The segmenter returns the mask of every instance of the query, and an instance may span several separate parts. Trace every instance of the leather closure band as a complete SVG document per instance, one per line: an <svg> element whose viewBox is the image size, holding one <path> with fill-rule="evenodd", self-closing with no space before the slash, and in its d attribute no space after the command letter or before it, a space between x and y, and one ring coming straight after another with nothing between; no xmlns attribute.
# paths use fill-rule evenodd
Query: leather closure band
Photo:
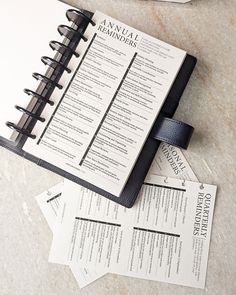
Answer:
<svg viewBox="0 0 236 295"><path fill-rule="evenodd" d="M187 124L177 120L169 118L163 117L159 119L158 119L151 132L151 137L152 137L157 140L176 146L185 149L187 149L189 143L194 130L195 129L191 126Z"/></svg>

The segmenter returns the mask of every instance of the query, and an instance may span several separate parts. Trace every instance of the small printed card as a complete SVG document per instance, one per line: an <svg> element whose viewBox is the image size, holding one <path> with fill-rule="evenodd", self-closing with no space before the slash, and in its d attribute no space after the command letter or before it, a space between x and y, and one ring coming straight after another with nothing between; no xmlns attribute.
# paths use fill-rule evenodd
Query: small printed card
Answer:
<svg viewBox="0 0 236 295"><path fill-rule="evenodd" d="M197 182L198 180L182 152L181 149L165 143L161 143L158 149L151 166L149 170L149 174L154 174L162 176L166 176L170 177L183 179Z"/></svg>

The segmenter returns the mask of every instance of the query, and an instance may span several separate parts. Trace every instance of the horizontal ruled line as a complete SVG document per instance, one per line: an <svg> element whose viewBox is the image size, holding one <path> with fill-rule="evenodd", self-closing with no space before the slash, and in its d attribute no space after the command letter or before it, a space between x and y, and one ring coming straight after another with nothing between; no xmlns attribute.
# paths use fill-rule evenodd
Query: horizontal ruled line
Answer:
<svg viewBox="0 0 236 295"><path fill-rule="evenodd" d="M58 194L47 200L47 204L48 203L52 201L61 196L61 193Z"/></svg>
<svg viewBox="0 0 236 295"><path fill-rule="evenodd" d="M121 227L121 224L118 224L106 222L98 220L95 220L78 217L75 217L76 220L79 220L92 222L106 225Z"/></svg>
<svg viewBox="0 0 236 295"><path fill-rule="evenodd" d="M175 237L180 237L180 235L178 234L171 233L167 232L157 231L143 228L135 227L132 229L136 230L148 232L153 233L161 234Z"/></svg>
<svg viewBox="0 0 236 295"><path fill-rule="evenodd" d="M144 185L152 186L157 187L169 189L180 191L186 192L186 189L183 189L169 186L157 185L158 184L148 183L144 182Z"/></svg>

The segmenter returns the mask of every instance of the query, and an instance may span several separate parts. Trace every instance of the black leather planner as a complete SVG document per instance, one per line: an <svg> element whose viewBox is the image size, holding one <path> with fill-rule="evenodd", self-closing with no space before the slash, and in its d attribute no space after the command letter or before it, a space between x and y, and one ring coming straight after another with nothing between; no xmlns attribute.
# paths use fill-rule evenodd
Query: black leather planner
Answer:
<svg viewBox="0 0 236 295"><path fill-rule="evenodd" d="M108 192L53 165L24 151L23 146L29 137L33 137L32 131L43 110L50 102L50 98L57 84L64 72L68 70L67 66L73 54L76 54L75 50L79 44L88 25L92 23L93 12L80 9L68 9L66 13L67 18L73 25L60 25L58 28L59 34L66 37L70 40L68 44L64 44L56 41L51 41L50 46L56 53L60 55L60 60L51 58L44 56L41 61L46 65L50 67L51 71L50 78L45 74L34 73L34 78L45 84L43 91L39 94L35 89L24 89L25 93L34 98L35 102L33 107L30 111L26 108L22 108L17 105L18 110L23 112L26 119L23 126L19 127L11 122L7 122L8 127L12 129L18 133L17 139L13 142L0 136L0 145L26 159L31 161L40 166L56 173L83 186L96 192L101 195L126 207L132 207L137 197L143 182L161 141L167 142L182 148L187 148L190 139L193 131L192 127L184 123L172 119L177 108L181 97L191 75L196 63L196 58L187 54L161 110L144 145L134 166L126 184L120 196L116 197ZM75 24L76 29L72 28Z"/></svg>

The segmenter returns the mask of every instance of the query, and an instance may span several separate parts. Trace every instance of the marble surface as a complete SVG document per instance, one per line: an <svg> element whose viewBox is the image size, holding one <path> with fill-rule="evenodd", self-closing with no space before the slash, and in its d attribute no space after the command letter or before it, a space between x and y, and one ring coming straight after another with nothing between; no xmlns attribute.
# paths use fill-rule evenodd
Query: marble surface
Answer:
<svg viewBox="0 0 236 295"><path fill-rule="evenodd" d="M236 226L235 204L236 194L236 126L235 122L236 114L235 92L236 65L235 52L236 42L236 1L204 0L196 0L184 5L151 1L113 0L82 0L69 2L91 10L98 9L132 26L184 49L198 58L198 63L182 99L180 106L175 117L193 125L196 130L189 148L185 154L200 181L219 185L218 190L210 249L207 279L205 290L195 289L179 286L113 275L107 275L80 291L69 269L64 266L54 265L47 262L52 235L36 203L34 196L60 181L60 177L0 148L0 273L0 294L6 295L38 295L65 294L98 295L115 294L119 295L152 294L173 294L177 295L190 294L228 295L235 294L236 286L236 255L235 250L236 238L235 234Z"/></svg>

